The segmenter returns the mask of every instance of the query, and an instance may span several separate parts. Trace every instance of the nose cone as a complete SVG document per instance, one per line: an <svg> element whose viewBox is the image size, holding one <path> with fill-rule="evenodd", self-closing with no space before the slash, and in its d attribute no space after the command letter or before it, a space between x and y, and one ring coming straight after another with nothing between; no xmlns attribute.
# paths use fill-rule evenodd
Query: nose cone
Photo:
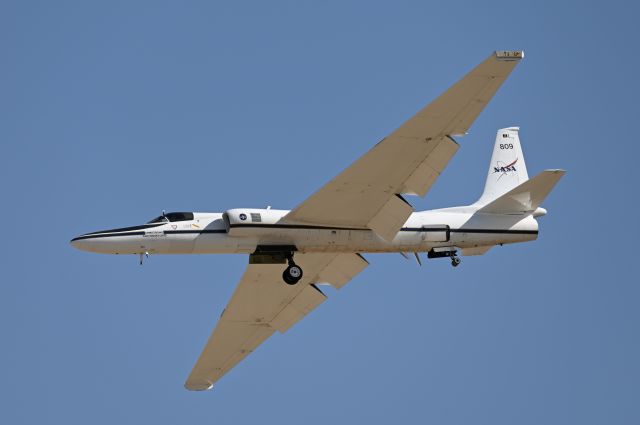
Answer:
<svg viewBox="0 0 640 425"><path fill-rule="evenodd" d="M113 254L119 254L136 253L148 251L152 251L151 247L147 248L144 238L145 234L144 230L148 225L125 228L113 229L83 234L71 239L70 244L74 247L80 250L94 253ZM165 232L161 232L163 236Z"/></svg>
<svg viewBox="0 0 640 425"><path fill-rule="evenodd" d="M84 238L83 239L84 234L80 236L76 237L71 240L70 243L74 248L84 251L91 251L90 247L90 243Z"/></svg>

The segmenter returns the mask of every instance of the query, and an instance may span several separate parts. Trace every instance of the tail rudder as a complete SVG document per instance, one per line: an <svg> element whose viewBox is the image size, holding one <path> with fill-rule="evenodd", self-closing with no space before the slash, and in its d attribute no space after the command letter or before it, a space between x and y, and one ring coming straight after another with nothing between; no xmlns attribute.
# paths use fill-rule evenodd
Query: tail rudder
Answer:
<svg viewBox="0 0 640 425"><path fill-rule="evenodd" d="M509 127L497 131L496 139L483 194L476 203L483 205L488 203L498 198L529 179L519 137L519 127Z"/></svg>

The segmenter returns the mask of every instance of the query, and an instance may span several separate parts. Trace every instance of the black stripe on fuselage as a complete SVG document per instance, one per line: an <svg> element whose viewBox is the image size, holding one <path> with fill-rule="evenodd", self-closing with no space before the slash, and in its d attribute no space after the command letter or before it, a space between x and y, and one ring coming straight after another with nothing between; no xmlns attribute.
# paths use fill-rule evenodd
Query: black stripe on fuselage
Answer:
<svg viewBox="0 0 640 425"><path fill-rule="evenodd" d="M448 232L455 233L472 233L495 234L538 234L538 230L526 230L494 229L485 229L463 228L451 228ZM403 228L399 231L427 232L432 231L445 231L448 229L440 228Z"/></svg>
<svg viewBox="0 0 640 425"><path fill-rule="evenodd" d="M105 230L88 233L82 236L94 235L98 234L109 233L123 232L139 230L145 229L152 228L164 225L166 223L154 223L152 224L147 224L135 226Z"/></svg>
<svg viewBox="0 0 640 425"><path fill-rule="evenodd" d="M232 228L252 228L250 227L264 228L297 229L337 230L370 231L370 229L365 229L349 227L336 227L312 225L277 224L264 224L266 223L252 224L248 223L246 224L233 224L229 226ZM509 234L538 234L538 230L521 230L497 229L457 228L459 229L450 228L449 231L453 233L486 233ZM422 232L447 231L447 229L442 227L404 227L399 230L405 232Z"/></svg>
<svg viewBox="0 0 640 425"><path fill-rule="evenodd" d="M165 234L209 234L222 233L226 233L228 232L224 229L205 229L203 230L167 230L166 229Z"/></svg>
<svg viewBox="0 0 640 425"><path fill-rule="evenodd" d="M331 226L309 225L282 224L250 223L244 224L240 223L238 224L231 224L230 227L233 228L249 228L253 227L262 228L271 228L294 229L305 229L334 230L370 230L366 229L347 227L335 227Z"/></svg>
<svg viewBox="0 0 640 425"><path fill-rule="evenodd" d="M110 233L90 234L82 235L72 239L71 242L88 239L93 239L109 237L124 236L140 236L145 234L145 232L129 232L127 233Z"/></svg>
<svg viewBox="0 0 640 425"><path fill-rule="evenodd" d="M330 227L310 225L267 224L234 224L230 228L272 228L297 230L302 229L307 230L311 229L324 230L340 230L369 231L369 229L365 229L341 227ZM456 233L495 234L538 234L538 230L519 230L501 229L451 228L448 232ZM74 241L95 238L126 236L140 236L146 233L138 231L114 232L120 229L115 229L111 232L95 232L79 236L70 241ZM226 229L205 229L201 230L165 230L164 234L168 235L175 234L219 234L226 233ZM399 229L403 232L421 232L446 231L446 229L438 227L438 228L421 227L413 228L408 227ZM131 230L148 227L137 226L130 228L125 228Z"/></svg>
<svg viewBox="0 0 640 425"><path fill-rule="evenodd" d="M71 242L81 240L96 238L114 237L131 236L138 236L145 235L145 232L136 231L130 232L95 232L83 235L77 237L72 239ZM222 233L226 233L226 229L206 229L202 230L166 230L162 232L165 234L201 234ZM137 225L135 228L139 228Z"/></svg>

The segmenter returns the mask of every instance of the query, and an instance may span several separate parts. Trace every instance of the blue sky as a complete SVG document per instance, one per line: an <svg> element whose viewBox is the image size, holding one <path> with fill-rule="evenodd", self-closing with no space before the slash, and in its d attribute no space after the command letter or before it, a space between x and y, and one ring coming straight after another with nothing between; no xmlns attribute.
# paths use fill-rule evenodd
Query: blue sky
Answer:
<svg viewBox="0 0 640 425"><path fill-rule="evenodd" d="M640 423L640 318L635 243L638 239L636 175L638 102L637 7L623 2L239 2L235 3L142 1L76 2L1 1L0 5L0 127L3 242L0 246L0 422L15 424L251 423L319 423L560 424ZM481 192L497 127L519 125L530 175L547 168L566 168L568 173L548 199L538 242L492 249L486 256L468 258L454 271L446 261L429 261L421 268L397 255L368 255L371 266L339 292L328 289L329 300L285 335L276 335L226 376L212 392L190 393L181 387L248 261L240 255L153 257L141 268L133 256L102 256L76 251L67 243L72 236L97 229L139 224L166 210L220 211L235 207L292 208L496 49L524 49L527 55L466 137L460 139L461 148L426 199L410 199L417 210L472 203Z"/></svg>

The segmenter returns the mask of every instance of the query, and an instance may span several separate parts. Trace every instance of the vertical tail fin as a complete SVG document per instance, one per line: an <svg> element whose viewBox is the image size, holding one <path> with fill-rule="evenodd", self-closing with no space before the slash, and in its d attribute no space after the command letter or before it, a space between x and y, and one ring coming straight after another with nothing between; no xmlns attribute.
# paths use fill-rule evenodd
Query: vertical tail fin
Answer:
<svg viewBox="0 0 640 425"><path fill-rule="evenodd" d="M510 127L498 130L496 138L483 194L475 204L486 204L501 196L529 179L519 137L519 127Z"/></svg>

